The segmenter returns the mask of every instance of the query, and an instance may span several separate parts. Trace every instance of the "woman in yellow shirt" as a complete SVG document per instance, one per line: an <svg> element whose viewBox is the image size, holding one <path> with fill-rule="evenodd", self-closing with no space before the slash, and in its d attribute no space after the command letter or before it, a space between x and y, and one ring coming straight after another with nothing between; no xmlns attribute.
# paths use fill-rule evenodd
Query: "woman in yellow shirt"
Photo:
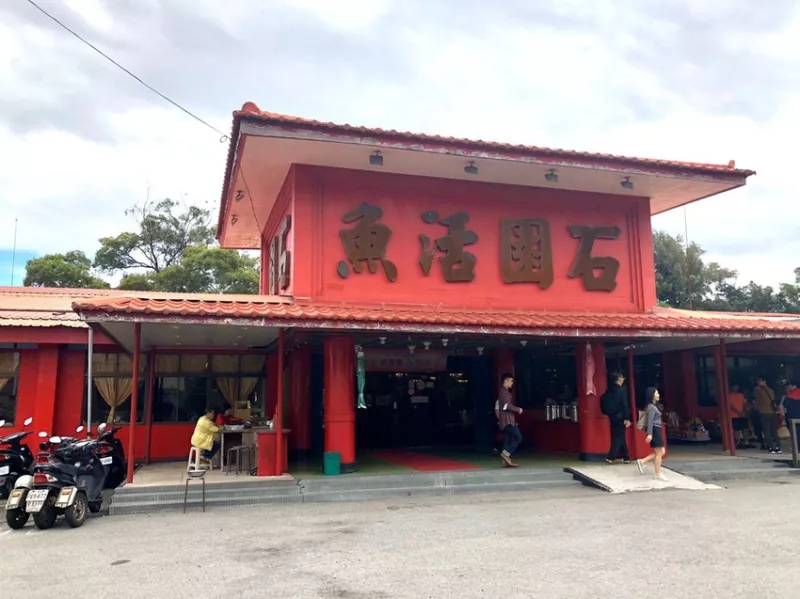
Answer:
<svg viewBox="0 0 800 599"><path fill-rule="evenodd" d="M214 434L222 429L215 424L216 412L218 411L214 408L209 408L203 416L199 418L190 442L193 446L203 450L203 456L209 463L220 449L220 443L214 439Z"/></svg>

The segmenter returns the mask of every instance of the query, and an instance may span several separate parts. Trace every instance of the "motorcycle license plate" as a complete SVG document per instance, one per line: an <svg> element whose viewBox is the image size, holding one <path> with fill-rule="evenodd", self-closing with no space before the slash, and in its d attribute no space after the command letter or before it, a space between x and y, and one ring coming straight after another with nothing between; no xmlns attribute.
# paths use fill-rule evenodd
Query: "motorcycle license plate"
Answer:
<svg viewBox="0 0 800 599"><path fill-rule="evenodd" d="M0 476L8 475L10 471L10 467L7 465L3 466L0 466Z"/></svg>
<svg viewBox="0 0 800 599"><path fill-rule="evenodd" d="M105 465L109 465L112 464L113 460L113 457L108 456L110 457L105 457L101 458L101 464L105 466Z"/></svg>
<svg viewBox="0 0 800 599"><path fill-rule="evenodd" d="M26 500L26 512L31 513L38 513L42 508L48 496L49 491L45 489L46 490L33 490L28 493Z"/></svg>

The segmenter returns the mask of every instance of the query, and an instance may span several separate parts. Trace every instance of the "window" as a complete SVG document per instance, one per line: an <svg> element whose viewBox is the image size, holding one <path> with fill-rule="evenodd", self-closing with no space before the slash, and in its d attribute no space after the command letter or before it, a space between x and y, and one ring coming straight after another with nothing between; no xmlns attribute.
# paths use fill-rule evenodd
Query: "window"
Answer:
<svg viewBox="0 0 800 599"><path fill-rule="evenodd" d="M94 425L103 422L125 424L130 422L130 415L132 388L132 358L125 353L94 353L92 361L92 420ZM146 387L147 357L143 354L140 360L140 369L138 391L137 414L136 423L143 423ZM86 408L84 404L82 421L87 421Z"/></svg>
<svg viewBox="0 0 800 599"><path fill-rule="evenodd" d="M17 352L0 351L0 419L5 420L7 424L13 424L16 414L17 394L19 375L20 354Z"/></svg>
<svg viewBox="0 0 800 599"><path fill-rule="evenodd" d="M153 422L159 423L182 422L195 422L210 407L221 409L226 403L233 407L236 416L246 419L264 410L264 355L254 355L159 354L155 358L156 377L153 392Z"/></svg>
<svg viewBox="0 0 800 599"><path fill-rule="evenodd" d="M515 377L517 388L516 397L518 405L522 408L543 408L549 399L560 403L570 403L577 399L577 392L575 388L577 377L577 369L574 355L537 353L533 351L516 351L515 356Z"/></svg>

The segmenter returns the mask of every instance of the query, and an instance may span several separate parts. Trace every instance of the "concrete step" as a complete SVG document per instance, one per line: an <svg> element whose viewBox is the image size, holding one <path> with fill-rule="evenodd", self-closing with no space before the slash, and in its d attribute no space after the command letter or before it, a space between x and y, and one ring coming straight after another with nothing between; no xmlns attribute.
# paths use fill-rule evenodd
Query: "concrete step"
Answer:
<svg viewBox="0 0 800 599"><path fill-rule="evenodd" d="M521 469L515 470L442 472L387 475L346 475L338 477L315 477L294 481L241 481L237 483L206 484L206 507L230 507L284 503L383 500L409 497L440 496L481 493L532 491L576 485L571 476L558 469ZM111 515L148 513L183 509L184 485L121 488L114 497L110 509ZM202 504L202 486L198 483L190 483L187 505L187 509L198 509Z"/></svg>
<svg viewBox="0 0 800 599"><path fill-rule="evenodd" d="M788 461L781 461L768 459L764 460L757 459L741 458L742 459L689 461L685 462L670 462L669 467L678 472L698 479L704 482L714 482L736 480L761 480L800 476L800 469L792 468Z"/></svg>

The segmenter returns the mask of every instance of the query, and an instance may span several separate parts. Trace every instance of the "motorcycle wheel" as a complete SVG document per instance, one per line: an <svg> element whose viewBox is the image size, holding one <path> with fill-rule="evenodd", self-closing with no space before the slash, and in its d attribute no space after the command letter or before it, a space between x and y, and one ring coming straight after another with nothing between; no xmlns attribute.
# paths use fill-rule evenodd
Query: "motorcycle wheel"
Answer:
<svg viewBox="0 0 800 599"><path fill-rule="evenodd" d="M72 505L65 510L65 519L68 525L72 528L77 528L83 525L86 519L88 511L88 501L84 491L79 491L76 496Z"/></svg>
<svg viewBox="0 0 800 599"><path fill-rule="evenodd" d="M17 508L12 510L6 510L6 522L11 529L20 529L24 527L28 520L30 515L22 508Z"/></svg>
<svg viewBox="0 0 800 599"><path fill-rule="evenodd" d="M55 524L58 514L54 506L45 504L38 513L33 513L34 525L41 530L51 529Z"/></svg>

